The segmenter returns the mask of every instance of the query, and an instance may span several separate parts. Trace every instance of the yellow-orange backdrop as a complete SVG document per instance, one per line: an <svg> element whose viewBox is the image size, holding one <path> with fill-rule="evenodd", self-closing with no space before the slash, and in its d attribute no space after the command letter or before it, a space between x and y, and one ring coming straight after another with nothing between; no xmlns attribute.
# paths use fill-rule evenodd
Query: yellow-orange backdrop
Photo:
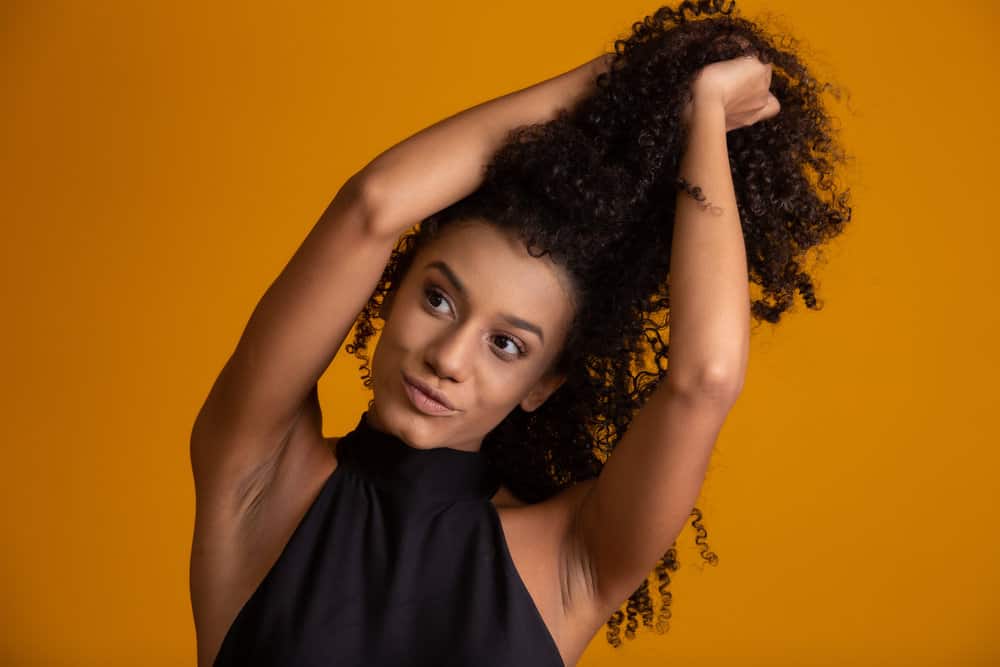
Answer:
<svg viewBox="0 0 1000 667"><path fill-rule="evenodd" d="M0 662L5 665L194 665L195 637L188 593L188 561L195 506L187 440L194 416L262 292L279 272L344 179L390 145L453 112L567 70L605 50L656 3L433 0L427 3L6 2L0 12L2 173L3 430L0 499L4 528ZM802 41L818 72L848 87L851 101L834 108L856 161L850 174L856 216L819 274L820 313L799 306L779 327L756 330L746 387L721 435L700 500L718 568L702 566L688 525L679 540L682 567L673 578L672 630L661 637L648 630L616 652L597 634L580 665L998 665L998 550L996 380L998 368L995 170L998 5L992 2L826 3L744 1L739 6L747 17L769 9ZM327 435L346 433L367 401L354 358L342 352L320 383Z"/></svg>

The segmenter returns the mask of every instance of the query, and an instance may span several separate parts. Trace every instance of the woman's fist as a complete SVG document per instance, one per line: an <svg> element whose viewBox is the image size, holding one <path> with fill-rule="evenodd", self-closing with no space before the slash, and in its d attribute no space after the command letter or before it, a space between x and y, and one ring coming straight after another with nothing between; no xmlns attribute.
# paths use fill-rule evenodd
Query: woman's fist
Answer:
<svg viewBox="0 0 1000 667"><path fill-rule="evenodd" d="M780 103L769 90L773 66L761 62L756 56L746 55L709 64L699 70L691 85L692 98L685 107L682 117L686 124L690 122L691 115L698 106L716 104L725 109L726 131L744 127L774 116L780 111Z"/></svg>

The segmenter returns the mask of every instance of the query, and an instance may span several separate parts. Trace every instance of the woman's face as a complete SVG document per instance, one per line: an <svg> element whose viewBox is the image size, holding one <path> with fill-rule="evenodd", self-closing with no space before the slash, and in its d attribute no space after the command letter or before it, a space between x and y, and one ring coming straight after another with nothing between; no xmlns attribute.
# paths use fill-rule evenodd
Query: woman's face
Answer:
<svg viewBox="0 0 1000 667"><path fill-rule="evenodd" d="M478 451L484 436L517 406L527 411L536 410L564 379L544 374L561 350L572 315L570 288L563 271L547 257L531 257L523 244L482 221L467 221L450 227L417 253L407 274L393 294L371 363L374 404L368 415L376 428L396 435L415 448L446 447ZM412 401L405 378L422 383L441 393L454 408L442 414L429 414Z"/></svg>

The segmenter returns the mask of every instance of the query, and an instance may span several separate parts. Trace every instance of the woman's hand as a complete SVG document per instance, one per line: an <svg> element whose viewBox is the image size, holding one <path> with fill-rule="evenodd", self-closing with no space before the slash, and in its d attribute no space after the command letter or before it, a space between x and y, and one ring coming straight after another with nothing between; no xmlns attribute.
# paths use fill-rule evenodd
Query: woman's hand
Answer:
<svg viewBox="0 0 1000 667"><path fill-rule="evenodd" d="M698 71L691 85L692 98L682 112L683 123L689 124L695 107L705 104L718 104L725 110L727 131L751 125L761 120L775 116L780 110L780 103L769 90L773 65L762 63L756 56L747 55L709 64Z"/></svg>

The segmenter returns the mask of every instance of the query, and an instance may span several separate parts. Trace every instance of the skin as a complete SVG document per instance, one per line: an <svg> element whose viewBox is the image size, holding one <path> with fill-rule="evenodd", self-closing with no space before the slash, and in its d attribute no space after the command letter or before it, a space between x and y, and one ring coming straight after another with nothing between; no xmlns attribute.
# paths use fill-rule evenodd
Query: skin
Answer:
<svg viewBox="0 0 1000 667"><path fill-rule="evenodd" d="M468 221L445 230L440 238L421 249L389 305L388 314L372 360L374 404L370 414L373 427L398 436L411 446L422 449L441 446L470 451L478 451L485 435L517 406L526 411L536 410L566 379L547 371L559 352L573 314L571 287L565 272L548 257L530 257L523 243L483 221ZM405 393L400 371L443 392L459 412L451 415L431 416L416 410ZM514 326L500 316L505 312L535 324L542 329L542 340L533 332ZM443 270L425 265L438 260L447 263L467 292L463 296Z"/></svg>

